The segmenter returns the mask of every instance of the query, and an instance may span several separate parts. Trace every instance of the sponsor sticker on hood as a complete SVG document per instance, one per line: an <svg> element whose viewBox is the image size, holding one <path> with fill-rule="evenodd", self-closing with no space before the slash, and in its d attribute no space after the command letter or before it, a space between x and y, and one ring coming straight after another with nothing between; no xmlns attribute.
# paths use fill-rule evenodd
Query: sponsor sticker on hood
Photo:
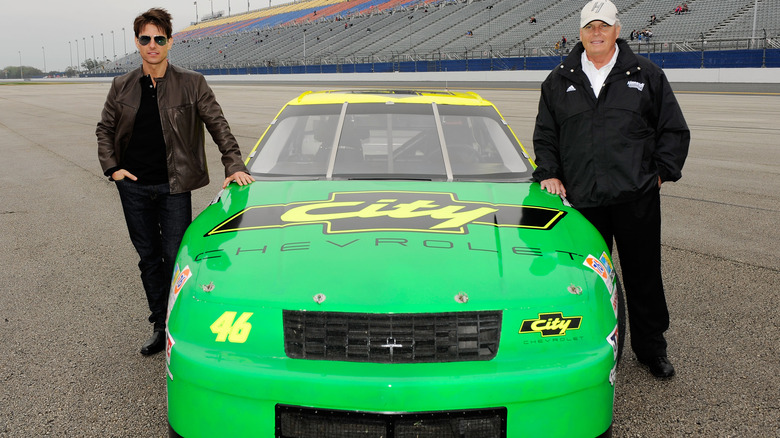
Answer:
<svg viewBox="0 0 780 438"><path fill-rule="evenodd" d="M468 225L477 225L550 230L566 213L558 209L542 207L458 200L455 193L386 191L365 191L361 192L333 192L329 199L247 207L209 231L206 236L222 233L318 224L323 226L323 233L330 234L381 231L411 231L435 233L468 234Z"/></svg>

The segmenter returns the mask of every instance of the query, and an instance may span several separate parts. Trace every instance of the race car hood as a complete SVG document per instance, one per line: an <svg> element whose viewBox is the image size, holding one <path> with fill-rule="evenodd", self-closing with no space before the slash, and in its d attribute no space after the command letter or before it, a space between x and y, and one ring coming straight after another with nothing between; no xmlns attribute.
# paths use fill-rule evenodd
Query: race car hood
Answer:
<svg viewBox="0 0 780 438"><path fill-rule="evenodd" d="M211 302L253 304L257 306L323 310L388 312L461 310L464 299L476 308L494 308L512 303L529 308L554 300L559 307L589 299L586 291L594 285L583 262L593 248L604 248L603 241L592 241L594 233L582 230L592 226L558 197L541 191L536 183L507 183L360 181L359 190L353 181L308 181L260 182L243 187L232 185L192 223L185 236L179 256L180 269L189 268L193 275L195 299Z"/></svg>

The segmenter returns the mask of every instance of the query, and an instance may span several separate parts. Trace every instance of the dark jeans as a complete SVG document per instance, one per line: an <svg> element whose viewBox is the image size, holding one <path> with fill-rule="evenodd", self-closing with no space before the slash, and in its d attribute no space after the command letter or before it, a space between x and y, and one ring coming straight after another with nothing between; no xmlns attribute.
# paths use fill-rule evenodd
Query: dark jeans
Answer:
<svg viewBox="0 0 780 438"><path fill-rule="evenodd" d="M669 315L664 292L661 271L661 231L660 190L654 189L637 200L610 206L578 209L600 232L611 251L614 238L618 250L628 313L632 348L637 357L666 356L667 344L663 334L669 328Z"/></svg>
<svg viewBox="0 0 780 438"><path fill-rule="evenodd" d="M126 178L116 182L120 197L131 241L140 257L138 264L150 311L149 321L154 324L154 330L164 330L168 296L173 273L175 259L183 236L192 219L190 192L171 194L167 183L158 185L143 185Z"/></svg>

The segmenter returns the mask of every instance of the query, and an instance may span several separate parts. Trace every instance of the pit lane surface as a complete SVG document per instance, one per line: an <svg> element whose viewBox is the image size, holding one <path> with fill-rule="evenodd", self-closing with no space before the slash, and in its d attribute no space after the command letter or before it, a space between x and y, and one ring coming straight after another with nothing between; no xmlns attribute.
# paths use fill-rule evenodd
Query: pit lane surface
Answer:
<svg viewBox="0 0 780 438"><path fill-rule="evenodd" d="M0 349L0 437L57 436L162 436L166 435L165 356L142 357L137 350L151 332L134 250L128 238L116 190L103 176L96 157L95 127L110 84L73 84L0 85ZM672 323L668 336L670 357L678 373L670 382L653 379L627 349L619 368L616 389L614 433L618 437L695 436L775 436L780 428L780 343L778 339L780 287L780 96L775 89L717 94L688 87L677 95L692 131L692 144L681 182L663 185L663 268ZM282 105L306 89L304 85L217 85L213 87L245 155ZM539 88L503 85L477 91L496 104L530 152ZM196 215L217 193L223 177L218 151L209 138L207 143L212 183L192 196ZM561 406L562 413L581 406Z"/></svg>

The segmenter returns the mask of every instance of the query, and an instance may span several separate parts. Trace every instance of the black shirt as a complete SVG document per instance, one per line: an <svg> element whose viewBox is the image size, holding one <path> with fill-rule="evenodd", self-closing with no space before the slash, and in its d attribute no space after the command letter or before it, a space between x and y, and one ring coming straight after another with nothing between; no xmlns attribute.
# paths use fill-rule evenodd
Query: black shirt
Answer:
<svg viewBox="0 0 780 438"><path fill-rule="evenodd" d="M149 75L140 78L142 90L141 100L134 124L132 136L122 159L121 167L127 170L138 178L138 183L148 185L168 183L168 175L166 151L157 99L157 91Z"/></svg>

